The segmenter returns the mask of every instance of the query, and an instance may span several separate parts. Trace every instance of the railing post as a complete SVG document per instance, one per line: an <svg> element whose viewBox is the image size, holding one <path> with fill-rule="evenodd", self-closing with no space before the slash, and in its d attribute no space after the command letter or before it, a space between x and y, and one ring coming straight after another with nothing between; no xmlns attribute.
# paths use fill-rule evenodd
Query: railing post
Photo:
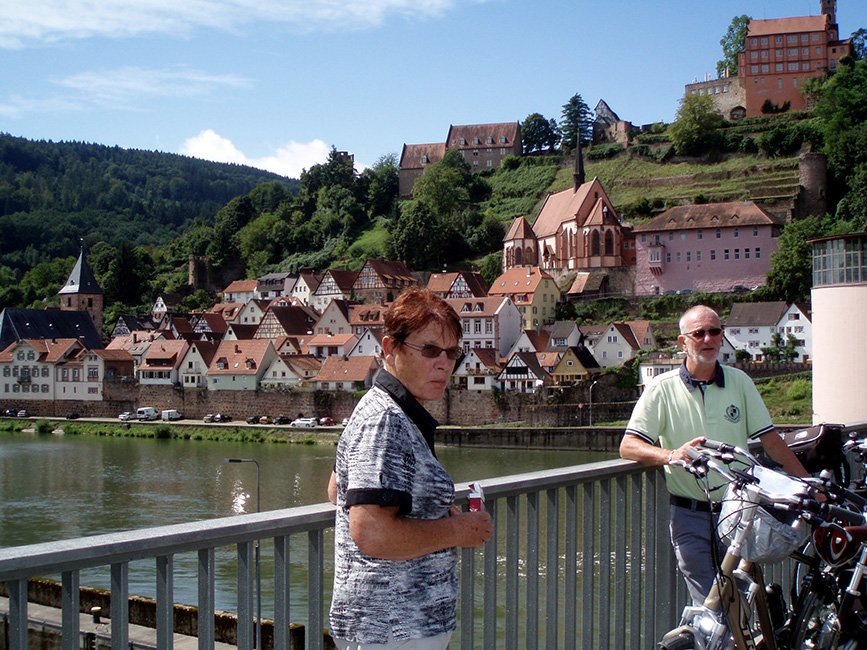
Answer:
<svg viewBox="0 0 867 650"><path fill-rule="evenodd" d="M288 650L289 646L290 603L289 592L290 585L289 574L290 563L289 548L289 540L287 536L279 536L274 538L274 646L275 650Z"/></svg>
<svg viewBox="0 0 867 650"><path fill-rule="evenodd" d="M80 650L80 620L79 616L80 602L79 571L63 571L62 576L62 650Z"/></svg>
<svg viewBox="0 0 867 650"><path fill-rule="evenodd" d="M559 606L558 597L559 567L559 489L550 489L545 491L547 496L546 511L546 648L558 648L558 610Z"/></svg>
<svg viewBox="0 0 867 650"><path fill-rule="evenodd" d="M253 542L242 542L237 545L237 637L237 645L240 650L252 650L253 644Z"/></svg>
<svg viewBox="0 0 867 650"><path fill-rule="evenodd" d="M129 650L129 606L128 602L129 596L129 566L127 561L111 564L111 594L110 607L111 629L111 642L112 650Z"/></svg>
<svg viewBox="0 0 867 650"><path fill-rule="evenodd" d="M493 650L497 648L497 581L498 577L497 562L497 551L498 529L497 522L498 500L490 500L487 508L493 520L493 528L491 538L483 545L484 571L483 613L484 626L483 637L484 647Z"/></svg>
<svg viewBox="0 0 867 650"><path fill-rule="evenodd" d="M171 555L157 557L156 562L156 634L157 647L161 650L173 650L174 624L173 559Z"/></svg>
<svg viewBox="0 0 867 650"><path fill-rule="evenodd" d="M527 559L526 563L527 589L527 617L525 642L527 650L536 650L538 646L539 624L539 541L540 513L539 508L540 502L538 490L527 493Z"/></svg>
<svg viewBox="0 0 867 650"><path fill-rule="evenodd" d="M519 501L517 496L506 497L506 530L505 534L506 554L505 562L506 578L505 617L504 633L506 650L517 650L518 646L519 590L519 570L520 536Z"/></svg>
<svg viewBox="0 0 867 650"><path fill-rule="evenodd" d="M9 634L10 650L28 650L28 602L27 579L12 580L7 583L9 595Z"/></svg>
<svg viewBox="0 0 867 650"><path fill-rule="evenodd" d="M324 542L322 530L308 531L308 618L305 638L307 650L321 650L324 644L323 635L324 631L323 612L324 568Z"/></svg>
<svg viewBox="0 0 867 650"><path fill-rule="evenodd" d="M198 643L199 650L209 650L214 647L215 637L215 624L214 620L215 608L215 579L214 575L215 557L215 552L213 548L207 548L198 550L198 610L197 621Z"/></svg>

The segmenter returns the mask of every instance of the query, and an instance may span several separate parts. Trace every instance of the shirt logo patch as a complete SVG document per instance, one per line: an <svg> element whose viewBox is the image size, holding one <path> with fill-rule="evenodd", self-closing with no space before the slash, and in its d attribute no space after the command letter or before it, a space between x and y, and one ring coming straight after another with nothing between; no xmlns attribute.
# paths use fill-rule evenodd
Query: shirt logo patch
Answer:
<svg viewBox="0 0 867 650"><path fill-rule="evenodd" d="M740 421L741 417L740 409L736 405L732 404L726 408L724 418L732 423L737 423Z"/></svg>

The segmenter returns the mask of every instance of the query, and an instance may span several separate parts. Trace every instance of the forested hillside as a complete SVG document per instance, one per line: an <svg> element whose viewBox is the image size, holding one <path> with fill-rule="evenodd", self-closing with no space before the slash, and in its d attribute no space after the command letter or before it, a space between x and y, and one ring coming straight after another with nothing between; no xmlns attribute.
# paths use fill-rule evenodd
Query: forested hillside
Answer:
<svg viewBox="0 0 867 650"><path fill-rule="evenodd" d="M209 162L173 154L125 149L86 143L33 141L0 133L0 265L17 270L26 270L41 262L77 254L80 236L89 246L101 241L117 246L121 244L161 246L184 233L197 218L212 220L217 211L234 197L246 194L262 182L278 182L291 191L297 191L298 182L262 170L236 165Z"/></svg>

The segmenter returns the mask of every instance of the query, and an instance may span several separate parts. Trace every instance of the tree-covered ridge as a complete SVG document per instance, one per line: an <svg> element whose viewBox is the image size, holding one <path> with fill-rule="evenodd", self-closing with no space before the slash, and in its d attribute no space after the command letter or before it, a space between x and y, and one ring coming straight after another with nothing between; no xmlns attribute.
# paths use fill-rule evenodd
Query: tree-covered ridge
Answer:
<svg viewBox="0 0 867 650"><path fill-rule="evenodd" d="M216 212L234 197L245 194L264 181L278 182L291 191L297 191L298 182L272 173L244 166L210 162L174 154L127 149L80 142L35 141L0 133L0 265L20 272L42 262L77 254L80 237L89 245L102 241L117 246L124 242L134 245L162 246L181 234L198 218L212 220Z"/></svg>

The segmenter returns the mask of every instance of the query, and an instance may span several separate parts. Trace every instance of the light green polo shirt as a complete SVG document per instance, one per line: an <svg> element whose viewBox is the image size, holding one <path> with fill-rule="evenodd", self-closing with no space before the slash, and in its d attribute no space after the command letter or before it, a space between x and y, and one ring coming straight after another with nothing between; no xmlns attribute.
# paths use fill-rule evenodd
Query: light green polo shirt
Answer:
<svg viewBox="0 0 867 650"><path fill-rule="evenodd" d="M742 371L726 366L718 366L717 381L702 387L692 387L684 366L658 376L644 391L634 409L626 429L626 435L634 435L651 444L657 444L666 449L674 449L698 436L729 443L746 448L749 440L756 439L774 429L771 418L752 380ZM671 494L704 501L707 497L692 475L680 467L667 465L664 469L668 489ZM725 482L713 472L709 472L711 485L721 485ZM711 493L712 501L720 501L724 495L722 489Z"/></svg>

